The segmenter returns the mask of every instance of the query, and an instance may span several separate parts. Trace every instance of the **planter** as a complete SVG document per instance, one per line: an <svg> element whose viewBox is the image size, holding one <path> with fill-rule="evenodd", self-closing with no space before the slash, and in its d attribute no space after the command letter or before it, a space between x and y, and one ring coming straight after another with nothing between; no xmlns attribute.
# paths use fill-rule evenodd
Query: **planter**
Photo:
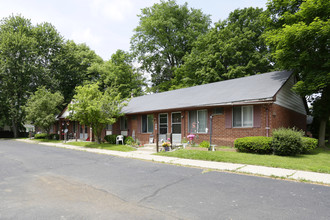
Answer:
<svg viewBox="0 0 330 220"><path fill-rule="evenodd" d="M169 151L170 149L170 147L164 147L165 152L166 151Z"/></svg>

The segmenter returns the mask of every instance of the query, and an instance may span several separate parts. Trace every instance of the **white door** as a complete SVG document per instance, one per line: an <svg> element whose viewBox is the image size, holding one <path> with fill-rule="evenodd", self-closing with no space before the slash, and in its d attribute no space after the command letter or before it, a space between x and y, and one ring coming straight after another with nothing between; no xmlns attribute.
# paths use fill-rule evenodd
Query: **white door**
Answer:
<svg viewBox="0 0 330 220"><path fill-rule="evenodd" d="M181 142L181 112L174 112L176 113L172 113L172 143L175 144L180 144Z"/></svg>
<svg viewBox="0 0 330 220"><path fill-rule="evenodd" d="M163 113L159 114L159 139L158 139L161 144L162 139L164 141L166 141L166 135L168 132L168 114L166 113Z"/></svg>
<svg viewBox="0 0 330 220"><path fill-rule="evenodd" d="M86 140L88 136L87 131L87 126L80 125L80 132L79 139L84 140Z"/></svg>

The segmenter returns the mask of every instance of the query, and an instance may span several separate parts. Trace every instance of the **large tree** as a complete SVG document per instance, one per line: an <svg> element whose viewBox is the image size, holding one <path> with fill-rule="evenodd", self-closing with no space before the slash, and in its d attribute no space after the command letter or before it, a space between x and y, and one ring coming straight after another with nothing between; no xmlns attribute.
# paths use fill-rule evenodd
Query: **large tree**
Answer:
<svg viewBox="0 0 330 220"><path fill-rule="evenodd" d="M62 93L64 97L65 103L69 103L74 95L74 88L79 85L83 85L84 82L98 81L99 75L96 73L87 70L95 63L99 64L103 62L102 58L101 58L92 50L85 44L77 44L71 40L67 40L63 45L61 51L57 55L55 59L52 64L53 73L55 77L56 83L54 90L58 90Z"/></svg>
<svg viewBox="0 0 330 220"><path fill-rule="evenodd" d="M210 16L203 14L200 10L189 8L187 4L179 5L173 0L168 1L163 1L150 7L144 8L139 16L140 18L140 24L134 29L135 33L131 40L131 48L141 64L141 69L146 72L151 74L152 90L155 92L168 90L171 84L171 80L174 76L174 69L183 64L183 56L191 51L194 42L197 38L200 35L207 32L210 24Z"/></svg>
<svg viewBox="0 0 330 220"><path fill-rule="evenodd" d="M303 96L315 94L320 94L314 109L320 120L319 141L319 146L325 146L325 135L326 125L330 115L330 58L329 47L330 25L329 16L330 18L330 1L326 0L307 0L303 1L293 0L284 1L274 0L269 2L268 1L269 25L270 30L266 34L267 40L269 44L273 49L273 54L276 60L276 64L279 68L291 70L298 75L300 79L295 86L295 90Z"/></svg>
<svg viewBox="0 0 330 220"><path fill-rule="evenodd" d="M112 55L110 60L102 63L95 63L87 70L91 73L99 76L99 80L100 86L103 90L110 87L117 87L120 94L122 98L128 98L132 96L138 96L143 95L143 86L146 86L144 82L144 78L142 76L134 66L133 64L132 55L126 52L121 50L117 50L115 54Z"/></svg>
<svg viewBox="0 0 330 220"><path fill-rule="evenodd" d="M35 91L38 86L45 85L51 85L54 81L52 77L50 64L58 52L61 48L62 38L56 30L51 24L47 23L32 25L30 21L21 16L12 16L0 20L0 92L1 99L8 109L7 115L11 123L15 138L18 136L18 129L22 123L24 118L24 112L23 108L30 93Z"/></svg>
<svg viewBox="0 0 330 220"><path fill-rule="evenodd" d="M56 115L60 113L60 108L63 101L63 95L59 92L52 93L44 87L39 87L35 93L31 95L25 106L26 115L26 119L34 125L41 128L49 134L50 128L55 123L56 119Z"/></svg>
<svg viewBox="0 0 330 220"><path fill-rule="evenodd" d="M122 107L126 104L125 100L121 98L116 88L109 88L104 92L100 91L97 83L76 87L76 94L74 95L72 103L69 106L70 116L69 116L71 120L79 121L83 125L91 126L92 129L98 143L101 143L101 133L104 129L107 124L111 124L115 123L117 118L121 115L121 111Z"/></svg>
<svg viewBox="0 0 330 220"><path fill-rule="evenodd" d="M192 51L184 57L184 63L181 67L177 69L175 76L174 85L172 88L178 88L214 82L229 79L266 72L273 68L271 64L269 51L262 36L265 26L262 20L263 9L251 8L237 9L230 13L229 17L223 21L219 21L207 34L200 36L194 44Z"/></svg>

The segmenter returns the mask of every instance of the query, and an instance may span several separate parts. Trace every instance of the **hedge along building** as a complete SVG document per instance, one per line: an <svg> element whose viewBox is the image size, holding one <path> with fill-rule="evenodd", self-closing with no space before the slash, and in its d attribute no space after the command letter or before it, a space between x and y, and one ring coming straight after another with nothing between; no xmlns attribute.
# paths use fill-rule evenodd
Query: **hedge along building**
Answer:
<svg viewBox="0 0 330 220"><path fill-rule="evenodd" d="M271 136L272 130L281 127L295 127L306 130L306 123L307 107L306 100L291 90L296 79L290 71L277 71L213 83L132 98L123 109L124 116L118 119L115 124L107 126L103 133L103 137L108 134L120 134L138 139L142 144L155 142L155 137L159 136L158 140L166 139L167 134L172 134L172 142L178 143L189 134L194 134L198 137L194 140L198 143L204 140L209 141L211 135L213 144L232 146L235 139L248 136ZM74 138L85 140L91 136L91 132L89 128L76 122L70 122L66 116L67 112L65 109L59 116L59 128L62 132L67 123L69 132L74 134Z"/></svg>
<svg viewBox="0 0 330 220"><path fill-rule="evenodd" d="M125 134L131 136L143 143L155 142L154 138L158 135L160 140L166 138L166 134L171 133L173 142L178 143L189 134L196 134L196 142L199 143L204 140L210 141L210 134L212 129L212 144L232 146L235 139L247 136L271 136L272 130L281 127L297 127L295 128L306 130L306 123L307 107L306 100L291 90L296 81L295 75L288 71L276 71L262 74L191 87L133 98L123 110L125 116L118 121L114 126L113 134Z"/></svg>

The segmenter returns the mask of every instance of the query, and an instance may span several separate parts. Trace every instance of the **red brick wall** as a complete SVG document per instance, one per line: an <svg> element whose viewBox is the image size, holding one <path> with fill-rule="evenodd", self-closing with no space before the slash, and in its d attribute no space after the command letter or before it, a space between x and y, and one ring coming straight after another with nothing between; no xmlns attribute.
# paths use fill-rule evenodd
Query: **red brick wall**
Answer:
<svg viewBox="0 0 330 220"><path fill-rule="evenodd" d="M295 127L304 131L306 131L307 126L306 115L301 114L294 111L278 105L277 104L273 104L271 108L272 108L271 121L271 128L274 129L282 127L288 128L289 127Z"/></svg>
<svg viewBox="0 0 330 220"><path fill-rule="evenodd" d="M226 114L231 114L232 106L224 107L224 113L221 115L217 115L213 116L212 127L212 144L227 146L233 146L235 139L248 136L267 136L271 136L272 129L283 127L291 127L295 126L304 130L306 129L306 116L275 104L263 104L258 106L258 113L260 117L260 120L253 120L259 125L258 127L244 128L234 128L232 127L226 128ZM141 117L139 114L136 118L136 122L128 121L130 129L135 130L136 138L140 140L140 142L144 144L148 143L150 134L142 134L138 126L142 124L137 122ZM189 109L181 111L182 117L182 138L187 137L188 133L188 127ZM195 141L197 143L210 140L210 122L209 117L207 123L209 130L207 134L197 134ZM177 110L161 113L168 113L168 131L171 132L171 112L179 112ZM156 122L159 130L158 113L154 113L155 122ZM208 108L208 116L212 114L213 108ZM154 138L156 135L156 131L154 128ZM257 117L255 113L253 117ZM269 130L265 128L269 126Z"/></svg>
<svg viewBox="0 0 330 220"><path fill-rule="evenodd" d="M261 106L260 115L261 119L260 123L261 127L241 128L235 128L231 127L227 129L225 125L226 121L226 114L230 113L232 109L232 107L225 107L223 115L216 115L213 117L212 128L212 144L227 146L233 146L233 144L234 140L241 137L252 136L266 136L266 109L267 105L263 106ZM205 135L203 135L201 141L204 140L209 140L209 134Z"/></svg>
<svg viewBox="0 0 330 220"><path fill-rule="evenodd" d="M129 136L132 136L133 129L135 132L135 138L139 140L141 142L139 143L145 144L149 143L149 138L151 134L149 133L142 133L141 130L141 115L134 115L128 117L128 124L129 130L128 132ZM154 114L154 119L156 119L158 118L158 114ZM156 132L154 129L154 137L156 133ZM154 124L156 121L158 125L158 123L159 122L154 120Z"/></svg>

